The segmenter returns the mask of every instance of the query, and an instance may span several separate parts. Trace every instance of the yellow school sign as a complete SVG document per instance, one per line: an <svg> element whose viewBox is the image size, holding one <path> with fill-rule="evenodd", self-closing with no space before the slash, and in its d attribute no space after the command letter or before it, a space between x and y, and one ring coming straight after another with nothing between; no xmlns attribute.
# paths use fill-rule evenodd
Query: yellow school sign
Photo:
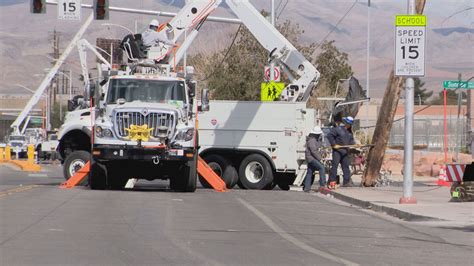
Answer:
<svg viewBox="0 0 474 266"><path fill-rule="evenodd" d="M396 15L395 20L395 26L425 26L427 25L426 16L422 15Z"/></svg>
<svg viewBox="0 0 474 266"><path fill-rule="evenodd" d="M276 82L272 81L267 83L268 82L261 83L261 101L273 101L276 99L278 99L281 93L284 89L285 88L285 84L281 82Z"/></svg>

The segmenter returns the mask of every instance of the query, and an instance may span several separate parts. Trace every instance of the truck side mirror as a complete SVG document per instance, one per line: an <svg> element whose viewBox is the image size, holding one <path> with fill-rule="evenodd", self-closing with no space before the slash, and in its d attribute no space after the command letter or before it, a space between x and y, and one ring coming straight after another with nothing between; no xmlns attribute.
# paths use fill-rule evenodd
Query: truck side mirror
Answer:
<svg viewBox="0 0 474 266"><path fill-rule="evenodd" d="M201 104L199 112L200 111L204 111L202 112L208 111L210 110L209 101L209 93L207 89L203 89L201 93Z"/></svg>
<svg viewBox="0 0 474 266"><path fill-rule="evenodd" d="M188 93L189 97L192 98L195 96L196 90L196 83L194 82L189 82L188 85L189 90Z"/></svg>

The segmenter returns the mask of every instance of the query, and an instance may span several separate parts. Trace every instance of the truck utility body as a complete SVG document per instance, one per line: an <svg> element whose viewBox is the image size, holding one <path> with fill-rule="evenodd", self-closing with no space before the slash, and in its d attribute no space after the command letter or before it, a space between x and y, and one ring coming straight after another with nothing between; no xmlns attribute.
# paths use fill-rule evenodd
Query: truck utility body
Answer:
<svg viewBox="0 0 474 266"><path fill-rule="evenodd" d="M199 116L200 154L205 158L219 156L232 163L220 167L235 167L239 175L240 184L249 189L260 189L277 184L281 187L286 189L293 181L298 172L304 171L305 167L301 167L305 160L304 156L306 137L315 124L315 110L307 108L305 103L297 102L253 102L231 101L210 101L210 111ZM248 156L258 157L263 156L271 167L271 172L265 173L265 163L257 160L244 160Z"/></svg>

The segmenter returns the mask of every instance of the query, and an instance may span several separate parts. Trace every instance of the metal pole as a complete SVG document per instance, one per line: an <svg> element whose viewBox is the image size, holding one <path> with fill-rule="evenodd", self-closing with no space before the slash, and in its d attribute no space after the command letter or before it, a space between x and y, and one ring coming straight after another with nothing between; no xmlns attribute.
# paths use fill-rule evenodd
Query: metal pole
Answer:
<svg viewBox="0 0 474 266"><path fill-rule="evenodd" d="M366 97L370 99L370 25L371 11L370 13L371 0L368 0L367 13L368 13L367 26L367 63L366 61L367 66L366 67L367 71L366 78ZM366 109L366 114L365 125L367 128L366 134L368 132L368 128L369 122L368 123L369 117L369 108L370 102L365 103Z"/></svg>
<svg viewBox="0 0 474 266"><path fill-rule="evenodd" d="M405 93L405 138L404 161L404 171L403 192L403 196L400 200L400 204L413 204L417 202L415 197L413 197L413 147L414 143L413 138L413 130L414 108L414 79L410 77L406 78ZM415 9L415 0L408 0L408 14L413 16L416 12Z"/></svg>
<svg viewBox="0 0 474 266"><path fill-rule="evenodd" d="M448 150L448 144L447 137L448 133L447 118L447 91L445 88L443 91L443 103L444 109L443 107L444 117L444 136L443 140L444 146L444 159L445 165L448 161L448 154L447 156Z"/></svg>
<svg viewBox="0 0 474 266"><path fill-rule="evenodd" d="M273 0L271 0L271 23L275 28L275 1ZM270 81L274 81L275 80L274 71L275 65L273 61L271 61L270 64L270 73L269 78L270 76Z"/></svg>
<svg viewBox="0 0 474 266"><path fill-rule="evenodd" d="M458 110L456 122L456 126L455 145L455 159L457 163L459 160L460 145L459 141L459 137L460 129L459 131L460 115L461 109L462 95L462 91L460 90L462 78L462 74L460 72L458 75L458 90L457 88L458 96L457 104Z"/></svg>
<svg viewBox="0 0 474 266"><path fill-rule="evenodd" d="M51 106L51 94L50 89L51 91L51 86L49 86L47 90L46 103L46 130L51 130L50 118Z"/></svg>
<svg viewBox="0 0 474 266"><path fill-rule="evenodd" d="M73 71L69 70L69 100L72 100L72 72Z"/></svg>

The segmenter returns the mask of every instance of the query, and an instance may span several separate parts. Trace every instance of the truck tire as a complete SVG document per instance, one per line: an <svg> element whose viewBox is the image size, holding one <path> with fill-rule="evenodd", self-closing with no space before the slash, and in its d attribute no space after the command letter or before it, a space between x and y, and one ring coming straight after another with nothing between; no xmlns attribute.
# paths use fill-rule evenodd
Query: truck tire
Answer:
<svg viewBox="0 0 474 266"><path fill-rule="evenodd" d="M124 174L125 171L119 166L115 164L108 164L104 167L106 168L107 176L107 187L113 190L123 190L128 180Z"/></svg>
<svg viewBox="0 0 474 266"><path fill-rule="evenodd" d="M287 173L276 173L276 183L281 190L289 190L291 185L293 184L296 177L296 175L295 174Z"/></svg>
<svg viewBox="0 0 474 266"><path fill-rule="evenodd" d="M81 151L75 151L70 154L66 158L63 165L63 174L65 179L67 180L72 176L80 169L89 161L91 160L91 155L89 152L80 150ZM87 185L87 180L89 179L85 178L84 179L79 185Z"/></svg>
<svg viewBox="0 0 474 266"><path fill-rule="evenodd" d="M252 189L261 190L267 187L272 184L273 180L273 171L271 166L268 160L264 156L255 153L249 155L243 159L239 168L239 179L243 186L247 189Z"/></svg>
<svg viewBox="0 0 474 266"><path fill-rule="evenodd" d="M222 156L213 154L205 157L204 159L206 162L214 171L225 183L228 189L232 189L237 183L238 179L238 175L237 171L234 166L230 163L231 162ZM199 180L204 188L211 188L207 181L201 176L199 176Z"/></svg>
<svg viewBox="0 0 474 266"><path fill-rule="evenodd" d="M89 186L91 190L105 190L107 186L107 182L106 171L105 166L96 162L92 162L91 165L91 170L89 174Z"/></svg>
<svg viewBox="0 0 474 266"><path fill-rule="evenodd" d="M196 153L193 160L191 160L181 166L178 172L178 176L175 176L170 179L170 188L175 191L182 192L193 192L196 190L197 182L197 153Z"/></svg>

